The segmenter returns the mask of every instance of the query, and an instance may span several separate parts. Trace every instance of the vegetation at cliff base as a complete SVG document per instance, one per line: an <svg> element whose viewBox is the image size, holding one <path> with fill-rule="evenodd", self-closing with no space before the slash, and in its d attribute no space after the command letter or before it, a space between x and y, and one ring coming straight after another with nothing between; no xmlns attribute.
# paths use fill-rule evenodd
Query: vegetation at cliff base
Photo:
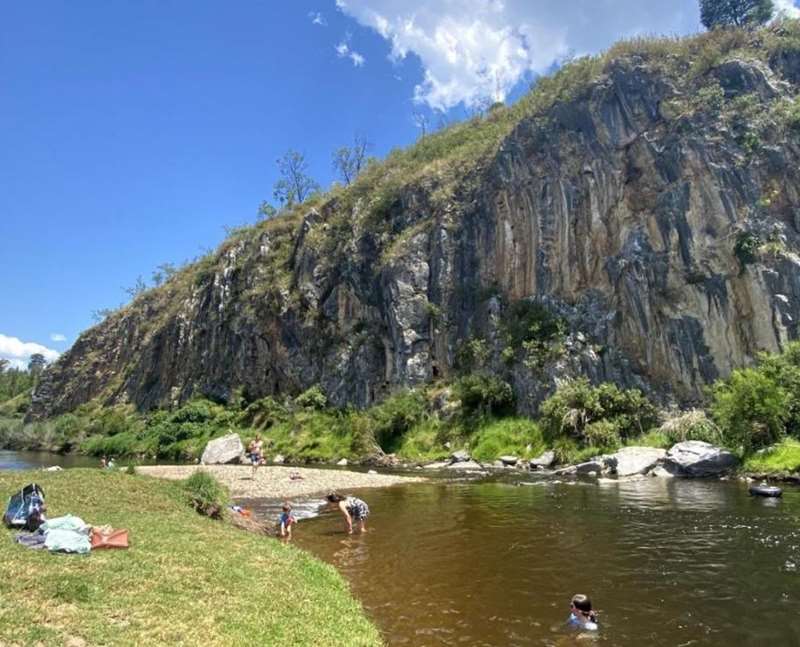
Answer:
<svg viewBox="0 0 800 647"><path fill-rule="evenodd" d="M57 472L0 472L0 493L6 498L34 479L46 492L49 517L72 513L90 524L129 529L130 549L94 551L87 556L70 556L26 549L12 541L14 531L5 530L0 546L0 577L4 583L0 602L0 643L11 645L126 644L217 645L381 645L379 634L334 568L293 547L199 515L188 505L183 484L114 472L74 469Z"/></svg>

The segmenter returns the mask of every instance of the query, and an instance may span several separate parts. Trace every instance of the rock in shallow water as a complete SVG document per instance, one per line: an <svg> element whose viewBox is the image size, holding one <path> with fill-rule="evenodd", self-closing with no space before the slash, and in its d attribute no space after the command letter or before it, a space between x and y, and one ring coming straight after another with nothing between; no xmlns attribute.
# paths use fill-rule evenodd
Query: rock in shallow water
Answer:
<svg viewBox="0 0 800 647"><path fill-rule="evenodd" d="M604 457L606 463L617 476L622 477L630 476L638 474L644 474L658 465L661 460L663 460L667 453L664 449L648 447L626 447L621 449L615 453Z"/></svg>
<svg viewBox="0 0 800 647"><path fill-rule="evenodd" d="M472 470L483 470L482 466L478 463L472 460L454 463L447 466L447 469L456 470L463 470L467 471Z"/></svg>
<svg viewBox="0 0 800 647"><path fill-rule="evenodd" d="M452 453L450 458L453 463L465 462L470 461L471 458L469 453L465 450L459 450Z"/></svg>
<svg viewBox="0 0 800 647"><path fill-rule="evenodd" d="M219 438L209 441L201 457L201 463L206 465L215 464L220 464L239 463L244 451L244 447L238 434L230 434Z"/></svg>
<svg viewBox="0 0 800 647"><path fill-rule="evenodd" d="M536 458L530 460L530 464L531 468L538 469L543 469L550 468L555 461L555 455L552 449L544 452Z"/></svg>
<svg viewBox="0 0 800 647"><path fill-rule="evenodd" d="M675 445L667 452L664 465L666 470L678 476L700 477L717 476L737 466L738 460L731 452L702 441L685 441Z"/></svg>
<svg viewBox="0 0 800 647"><path fill-rule="evenodd" d="M518 460L517 456L506 455L498 457L501 462L505 465L513 466L517 464Z"/></svg>

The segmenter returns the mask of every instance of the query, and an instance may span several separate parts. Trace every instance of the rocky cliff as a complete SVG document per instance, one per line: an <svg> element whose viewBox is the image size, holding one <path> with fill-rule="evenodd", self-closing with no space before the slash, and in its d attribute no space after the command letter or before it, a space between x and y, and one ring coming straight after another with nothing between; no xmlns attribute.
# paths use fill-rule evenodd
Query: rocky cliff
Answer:
<svg viewBox="0 0 800 647"><path fill-rule="evenodd" d="M775 350L798 335L800 309L800 28L793 22L765 30L709 34L682 41L646 41L621 44L603 56L573 62L518 103L434 135L370 168L359 180L269 222L235 233L216 251L90 329L46 373L33 397L32 416L57 415L95 398L104 403L129 402L142 409L171 405L199 394L226 401L238 390L247 398L299 391L318 383L335 405L367 406L396 387L451 377L457 369L491 371L513 384L522 411L531 412L560 379L581 374L645 389L659 399L686 402L700 397L704 386L752 360L759 350Z"/></svg>

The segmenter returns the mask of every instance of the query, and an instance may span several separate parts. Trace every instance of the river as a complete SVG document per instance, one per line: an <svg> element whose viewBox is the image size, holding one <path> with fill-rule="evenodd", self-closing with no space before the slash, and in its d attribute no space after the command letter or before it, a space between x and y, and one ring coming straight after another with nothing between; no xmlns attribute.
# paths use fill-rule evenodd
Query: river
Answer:
<svg viewBox="0 0 800 647"><path fill-rule="evenodd" d="M439 481L357 493L371 505L367 534L346 536L340 516L332 511L299 521L293 542L332 564L350 581L353 591L377 623L389 646L552 646L585 644L623 646L800 645L800 489L787 485L782 500L749 497L744 483L651 478L639 481L564 482L540 479L523 485L495 480L472 482ZM572 594L589 594L600 613L601 629L587 641L564 628ZM65 467L97 465L97 459L44 453L0 451L0 469L21 469L59 464ZM274 502L251 502L258 515L274 518L278 512ZM305 501L296 506L301 516L315 515L319 501Z"/></svg>
<svg viewBox="0 0 800 647"><path fill-rule="evenodd" d="M340 517L332 512L299 522L293 542L337 567L381 629L389 645L417 647L447 645L491 646L600 644L617 646L800 645L800 491L788 488L782 501L750 497L742 483L651 478L638 482L566 483L547 481L521 486L496 482L411 485L360 493L372 508L366 535L344 536ZM588 641L564 628L572 594L587 593L600 613L601 630Z"/></svg>

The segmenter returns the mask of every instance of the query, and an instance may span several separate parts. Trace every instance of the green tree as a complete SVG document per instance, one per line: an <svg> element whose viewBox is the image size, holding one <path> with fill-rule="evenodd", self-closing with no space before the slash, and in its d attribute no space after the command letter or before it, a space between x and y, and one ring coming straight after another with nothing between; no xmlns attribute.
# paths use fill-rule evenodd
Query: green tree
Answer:
<svg viewBox="0 0 800 647"><path fill-rule="evenodd" d="M41 373L45 367L47 363L45 358L41 353L36 353L30 356L28 367L28 371L35 377L38 377Z"/></svg>
<svg viewBox="0 0 800 647"><path fill-rule="evenodd" d="M0 358L0 374L1 374L5 371L9 364L9 360L2 358Z"/></svg>
<svg viewBox="0 0 800 647"><path fill-rule="evenodd" d="M134 299L143 293L147 290L147 285L142 276L138 276L134 285L130 287L123 288L126 293L133 299Z"/></svg>
<svg viewBox="0 0 800 647"><path fill-rule="evenodd" d="M757 368L736 369L727 380L716 382L712 389L713 401L711 409L713 416L722 429L724 437L729 445L741 448L747 453L772 444L781 438L785 432L785 423L790 414L789 408L790 400L789 394L770 377Z"/></svg>
<svg viewBox="0 0 800 647"><path fill-rule="evenodd" d="M278 212L277 208L267 201L262 201L259 207L258 211L258 215L261 220L269 220L275 217Z"/></svg>
<svg viewBox="0 0 800 647"><path fill-rule="evenodd" d="M360 135L356 135L352 146L344 146L337 149L333 154L332 167L339 175L345 185L350 185L358 176L365 167L368 160L367 154L372 145L366 138Z"/></svg>
<svg viewBox="0 0 800 647"><path fill-rule="evenodd" d="M159 265L152 273L152 280L154 285L158 286L167 281L179 271L173 263L166 262Z"/></svg>
<svg viewBox="0 0 800 647"><path fill-rule="evenodd" d="M277 162L280 178L273 186L273 196L280 204L289 207L303 202L311 195L320 189L319 185L308 173L308 163L303 153L289 149Z"/></svg>
<svg viewBox="0 0 800 647"><path fill-rule="evenodd" d="M701 21L708 30L723 27L745 27L762 25L771 19L774 12L773 0L700 0Z"/></svg>

